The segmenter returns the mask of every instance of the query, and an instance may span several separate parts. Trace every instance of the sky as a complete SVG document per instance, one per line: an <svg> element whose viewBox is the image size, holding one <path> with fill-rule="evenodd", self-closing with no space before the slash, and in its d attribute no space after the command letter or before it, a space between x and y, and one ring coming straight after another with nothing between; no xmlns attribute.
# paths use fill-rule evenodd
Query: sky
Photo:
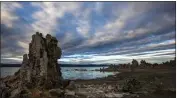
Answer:
<svg viewBox="0 0 177 98"><path fill-rule="evenodd" d="M20 64L22 61L22 55L28 53L29 44L32 38L31 36L37 32L43 33L43 35L50 34L56 37L59 42L58 44L62 50L62 55L58 62L62 64L114 64L127 63L132 61L132 59L136 59L139 61L142 59L152 63L158 63L173 59L174 59L175 55L176 39L176 1L172 2L1 2L1 63L11 63Z"/></svg>

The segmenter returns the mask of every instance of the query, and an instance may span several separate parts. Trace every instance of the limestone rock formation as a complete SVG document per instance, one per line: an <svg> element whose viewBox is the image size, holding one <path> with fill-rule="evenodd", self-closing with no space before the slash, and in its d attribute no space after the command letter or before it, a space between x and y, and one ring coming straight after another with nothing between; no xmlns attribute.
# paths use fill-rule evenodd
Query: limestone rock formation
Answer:
<svg viewBox="0 0 177 98"><path fill-rule="evenodd" d="M138 65L139 65L137 60L133 59L132 62L131 68L131 72L134 72L136 67L138 67Z"/></svg>
<svg viewBox="0 0 177 98"><path fill-rule="evenodd" d="M32 36L32 40L30 44L29 45L29 55L28 53L29 59L25 60L26 57L24 59L25 61L23 63L28 70L26 78L27 82L33 82L33 86L38 86L42 87L47 86L44 84L47 84L48 87L45 88L53 88L58 86L61 84L59 84L62 77L61 76L60 68L58 68L57 59L59 59L61 56L61 50L57 45L58 42L55 37L50 36L52 35L47 34L46 37L47 38L43 38L42 34L37 32L36 34Z"/></svg>
<svg viewBox="0 0 177 98"><path fill-rule="evenodd" d="M62 76L60 71L60 67L58 68L57 58L58 59L60 59L62 53L60 47L56 46L58 42L56 38L51 36L52 35L47 34L45 38L43 36L41 33L36 32L36 34L32 35L32 40L30 44L29 45L29 54L24 54L23 57L23 61L21 67L18 72L17 72L12 76L7 77L3 79L1 79L1 83L0 88L2 88L0 91L1 97L4 98L19 98L23 97L19 94L27 92L28 93L30 92L29 90L34 88L43 89L49 89L60 88L62 85Z"/></svg>

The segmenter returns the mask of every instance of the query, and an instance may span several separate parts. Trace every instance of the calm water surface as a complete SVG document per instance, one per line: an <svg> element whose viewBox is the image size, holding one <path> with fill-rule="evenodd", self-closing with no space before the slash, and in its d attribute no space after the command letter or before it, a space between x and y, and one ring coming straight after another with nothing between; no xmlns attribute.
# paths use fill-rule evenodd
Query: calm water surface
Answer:
<svg viewBox="0 0 177 98"><path fill-rule="evenodd" d="M62 75L64 79L92 79L96 78L105 77L109 75L113 75L117 73L113 72L104 72L94 71L92 70L103 68L101 67L61 67L61 69ZM17 71L18 71L20 67L2 67L1 70L1 77L6 77L4 76L12 75ZM81 70L85 69L88 71L83 71ZM77 69L79 70L76 70Z"/></svg>

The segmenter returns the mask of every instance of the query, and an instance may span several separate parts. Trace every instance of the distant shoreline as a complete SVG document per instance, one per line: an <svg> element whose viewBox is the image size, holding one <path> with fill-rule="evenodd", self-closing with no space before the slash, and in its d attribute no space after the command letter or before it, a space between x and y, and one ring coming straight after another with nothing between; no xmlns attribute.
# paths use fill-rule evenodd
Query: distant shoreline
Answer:
<svg viewBox="0 0 177 98"><path fill-rule="evenodd" d="M110 65L103 65L89 64L77 64L79 65L71 64L58 64L58 66L63 67L108 67ZM0 68L1 67L21 67L21 64L1 64Z"/></svg>

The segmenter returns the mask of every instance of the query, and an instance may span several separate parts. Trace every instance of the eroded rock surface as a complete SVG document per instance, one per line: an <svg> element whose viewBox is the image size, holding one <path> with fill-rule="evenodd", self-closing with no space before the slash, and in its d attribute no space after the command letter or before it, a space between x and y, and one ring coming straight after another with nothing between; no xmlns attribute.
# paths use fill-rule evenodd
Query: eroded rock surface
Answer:
<svg viewBox="0 0 177 98"><path fill-rule="evenodd" d="M31 89L37 88L41 90L46 89L51 89L58 88L62 87L62 76L59 68L58 67L57 58L58 60L61 56L61 49L57 45L58 42L56 38L51 36L52 35L47 34L45 38L43 36L41 33L36 32L36 34L32 35L32 40L30 44L29 45L29 53L23 55L23 61L21 67L18 72L16 72L13 76L9 76L2 79L1 78L1 83L0 88L2 88L0 92L1 96L1 98L20 98L24 97L21 95L29 95Z"/></svg>

